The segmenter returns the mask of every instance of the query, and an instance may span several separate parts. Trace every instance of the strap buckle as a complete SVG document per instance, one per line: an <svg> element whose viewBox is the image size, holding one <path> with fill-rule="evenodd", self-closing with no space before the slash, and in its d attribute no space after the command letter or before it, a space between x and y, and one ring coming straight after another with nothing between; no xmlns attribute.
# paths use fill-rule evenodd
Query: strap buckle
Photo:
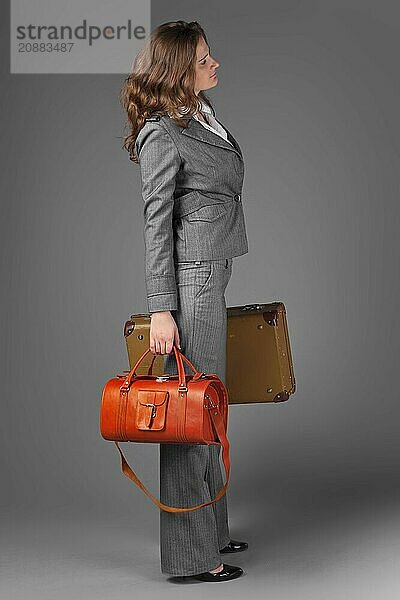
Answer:
<svg viewBox="0 0 400 600"><path fill-rule="evenodd" d="M156 406L158 406L154 403L147 403L143 405L146 406L151 406L153 407L151 417L152 420L156 415Z"/></svg>

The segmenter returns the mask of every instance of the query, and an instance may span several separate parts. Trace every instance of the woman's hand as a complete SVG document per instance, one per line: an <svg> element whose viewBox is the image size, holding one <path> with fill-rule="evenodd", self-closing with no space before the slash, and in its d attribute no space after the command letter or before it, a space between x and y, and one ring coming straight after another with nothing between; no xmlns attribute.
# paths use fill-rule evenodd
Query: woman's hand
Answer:
<svg viewBox="0 0 400 600"><path fill-rule="evenodd" d="M180 350L180 343L179 332L176 323L171 314L170 311L159 311L151 314L150 337L150 349L153 354L170 354L173 350L174 343Z"/></svg>

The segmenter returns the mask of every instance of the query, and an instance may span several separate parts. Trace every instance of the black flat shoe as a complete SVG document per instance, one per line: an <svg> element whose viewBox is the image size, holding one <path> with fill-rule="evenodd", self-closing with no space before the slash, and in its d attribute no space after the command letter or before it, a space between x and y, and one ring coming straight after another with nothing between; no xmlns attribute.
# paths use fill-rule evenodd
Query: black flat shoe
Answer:
<svg viewBox="0 0 400 600"><path fill-rule="evenodd" d="M223 564L223 568L220 572L216 573L211 573L209 571L192 576L197 579L202 581L213 582L228 581L240 577L243 573L243 569L239 567L226 564Z"/></svg>
<svg viewBox="0 0 400 600"><path fill-rule="evenodd" d="M248 548L248 544L247 542L243 542L232 540L230 540L229 544L223 548L220 552L221 553L231 553L243 551L247 549Z"/></svg>

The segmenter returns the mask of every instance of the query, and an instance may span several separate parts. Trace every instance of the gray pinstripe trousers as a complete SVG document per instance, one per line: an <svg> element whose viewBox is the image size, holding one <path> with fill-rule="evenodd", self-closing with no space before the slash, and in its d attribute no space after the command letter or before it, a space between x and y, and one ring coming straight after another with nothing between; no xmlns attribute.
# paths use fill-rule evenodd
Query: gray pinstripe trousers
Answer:
<svg viewBox="0 0 400 600"><path fill-rule="evenodd" d="M180 336L181 350L199 371L215 373L225 382L226 368L226 347L227 313L224 293L232 273L232 258L223 259L194 261L175 263L175 271L178 290L178 309L171 312L176 322ZM160 546L161 572L179 576L188 576L214 569L223 563L219 550L230 542L226 493L221 499L212 504L188 513L172 513L160 510ZM160 498L162 502L175 506L188 507L211 500L222 486L224 481L219 458L221 449L220 445L178 444L160 444ZM164 372L177 375L177 366L173 352L164 356ZM193 373L185 362L185 373Z"/></svg>

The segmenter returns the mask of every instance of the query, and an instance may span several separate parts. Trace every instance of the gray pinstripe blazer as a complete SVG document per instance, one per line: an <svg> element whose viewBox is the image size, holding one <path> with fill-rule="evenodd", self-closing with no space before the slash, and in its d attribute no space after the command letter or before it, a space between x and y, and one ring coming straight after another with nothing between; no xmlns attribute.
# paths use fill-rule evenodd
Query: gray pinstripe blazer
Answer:
<svg viewBox="0 0 400 600"><path fill-rule="evenodd" d="M177 310L177 291L175 279L174 259L178 261L201 260L235 257L249 252L241 195L244 175L244 163L241 150L237 142L226 128L231 144L215 133L207 129L192 117L187 128L179 127L168 115L156 115L147 119L136 139L135 148L139 158L144 209L145 274L148 308L148 312Z"/></svg>

